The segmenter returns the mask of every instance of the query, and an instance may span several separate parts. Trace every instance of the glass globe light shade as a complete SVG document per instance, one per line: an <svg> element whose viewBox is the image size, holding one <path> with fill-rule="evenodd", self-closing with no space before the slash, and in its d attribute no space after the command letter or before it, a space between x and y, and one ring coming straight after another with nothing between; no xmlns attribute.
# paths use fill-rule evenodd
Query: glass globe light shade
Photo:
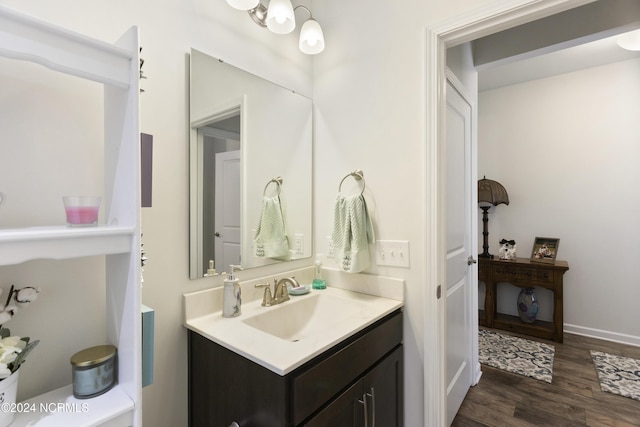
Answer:
<svg viewBox="0 0 640 427"><path fill-rule="evenodd" d="M239 10L249 10L253 9L258 5L260 0L227 0L227 3L232 7Z"/></svg>
<svg viewBox="0 0 640 427"><path fill-rule="evenodd" d="M295 27L295 20L293 8L290 0L271 0L268 9L266 23L269 30L277 34L289 34Z"/></svg>
<svg viewBox="0 0 640 427"><path fill-rule="evenodd" d="M306 54L317 54L323 51L325 46L323 32L318 22L313 19L309 19L302 25L299 42L299 47L302 52Z"/></svg>

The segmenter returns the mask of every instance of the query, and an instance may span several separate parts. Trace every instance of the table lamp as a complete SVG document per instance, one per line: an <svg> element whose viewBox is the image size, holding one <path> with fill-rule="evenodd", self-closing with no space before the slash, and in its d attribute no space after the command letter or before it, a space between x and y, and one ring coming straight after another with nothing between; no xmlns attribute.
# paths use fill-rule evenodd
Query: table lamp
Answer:
<svg viewBox="0 0 640 427"><path fill-rule="evenodd" d="M489 252L488 235L488 211L491 206L496 206L500 204L509 204L509 199L506 189L501 184L496 181L484 178L478 181L478 203L483 212L483 253L478 256L481 258L494 258Z"/></svg>

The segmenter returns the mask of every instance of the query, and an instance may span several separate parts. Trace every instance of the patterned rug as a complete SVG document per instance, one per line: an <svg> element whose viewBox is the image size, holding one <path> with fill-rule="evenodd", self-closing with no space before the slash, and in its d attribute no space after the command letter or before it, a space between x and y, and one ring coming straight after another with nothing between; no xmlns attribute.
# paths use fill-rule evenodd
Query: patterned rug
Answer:
<svg viewBox="0 0 640 427"><path fill-rule="evenodd" d="M607 392L638 400L640 400L640 360L610 354L591 350L590 352L599 378L601 390Z"/></svg>
<svg viewBox="0 0 640 427"><path fill-rule="evenodd" d="M479 357L480 363L510 372L534 378L548 383L552 383L552 372L555 349L553 345L537 342L502 334L497 332L479 329Z"/></svg>

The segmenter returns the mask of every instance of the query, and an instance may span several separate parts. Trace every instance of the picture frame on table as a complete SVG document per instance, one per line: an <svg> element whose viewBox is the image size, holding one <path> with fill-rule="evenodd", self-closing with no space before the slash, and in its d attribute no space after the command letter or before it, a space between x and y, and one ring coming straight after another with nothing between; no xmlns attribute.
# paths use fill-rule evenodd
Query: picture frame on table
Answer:
<svg viewBox="0 0 640 427"><path fill-rule="evenodd" d="M533 262L538 262L545 263L554 264L556 259L560 238L536 237L533 246L530 260Z"/></svg>

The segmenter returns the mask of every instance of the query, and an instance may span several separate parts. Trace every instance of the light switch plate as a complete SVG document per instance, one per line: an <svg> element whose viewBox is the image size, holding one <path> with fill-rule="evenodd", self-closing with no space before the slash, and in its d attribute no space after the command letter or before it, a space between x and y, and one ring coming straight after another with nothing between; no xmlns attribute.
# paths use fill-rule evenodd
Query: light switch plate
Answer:
<svg viewBox="0 0 640 427"><path fill-rule="evenodd" d="M409 256L409 241L384 241L380 240L376 242L376 264L380 266L410 267Z"/></svg>

